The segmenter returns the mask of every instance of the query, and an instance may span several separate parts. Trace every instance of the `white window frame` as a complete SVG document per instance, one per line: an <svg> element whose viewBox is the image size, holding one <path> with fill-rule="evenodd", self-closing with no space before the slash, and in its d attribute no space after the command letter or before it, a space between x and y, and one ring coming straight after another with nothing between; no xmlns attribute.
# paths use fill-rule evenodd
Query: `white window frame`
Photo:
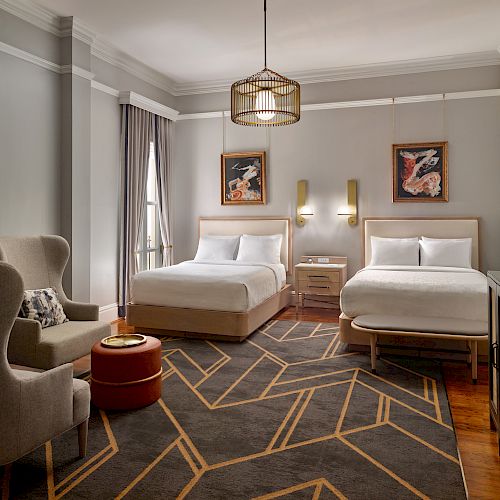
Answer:
<svg viewBox="0 0 500 500"><path fill-rule="evenodd" d="M161 267L163 266L163 246L161 242L160 224L159 217L158 187L156 177L155 178L155 200L148 200L147 192L143 215L143 217L140 228L140 233L139 246L136 253L138 261L138 266L140 271ZM155 220L157 239L157 245L153 247L150 246L148 235L148 226L147 222L148 212L148 206L155 206L156 222ZM151 141L148 162L148 175L149 173L149 166L151 161L155 161L154 152L154 145ZM155 257L155 266L152 268L151 261L151 257L154 253Z"/></svg>

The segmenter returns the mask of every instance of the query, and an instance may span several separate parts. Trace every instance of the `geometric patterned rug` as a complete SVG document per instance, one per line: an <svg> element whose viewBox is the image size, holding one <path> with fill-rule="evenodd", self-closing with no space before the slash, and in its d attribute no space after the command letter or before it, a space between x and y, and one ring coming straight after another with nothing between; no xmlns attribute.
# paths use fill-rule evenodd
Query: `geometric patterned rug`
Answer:
<svg viewBox="0 0 500 500"><path fill-rule="evenodd" d="M89 430L89 450L86 459L78 459L76 431L68 432L13 464L10 481L10 498L77 498L81 499L142 498L238 499L427 498L466 498L454 431L439 362L431 360L389 357L378 360L378 374L371 374L369 355L345 352L337 337L338 324L272 320L241 344L170 338L163 338L163 394L159 401L144 409L126 412L105 412L93 408Z"/></svg>

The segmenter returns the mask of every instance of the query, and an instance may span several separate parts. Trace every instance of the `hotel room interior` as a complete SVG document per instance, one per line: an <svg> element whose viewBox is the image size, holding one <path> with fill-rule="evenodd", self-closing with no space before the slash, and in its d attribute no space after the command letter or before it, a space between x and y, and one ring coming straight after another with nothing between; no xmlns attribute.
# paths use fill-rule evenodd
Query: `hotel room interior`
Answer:
<svg viewBox="0 0 500 500"><path fill-rule="evenodd" d="M112 498L273 499L500 498L500 375L498 354L500 301L500 3L496 0L183 0L0 0L0 497L6 499Z"/></svg>

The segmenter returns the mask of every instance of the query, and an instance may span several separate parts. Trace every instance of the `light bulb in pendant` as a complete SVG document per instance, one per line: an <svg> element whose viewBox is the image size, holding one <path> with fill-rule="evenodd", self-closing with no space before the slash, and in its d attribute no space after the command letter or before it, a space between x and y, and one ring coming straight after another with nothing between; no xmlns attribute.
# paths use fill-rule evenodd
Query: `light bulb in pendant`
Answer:
<svg viewBox="0 0 500 500"><path fill-rule="evenodd" d="M274 111L276 110L276 105L275 98L271 90L263 90L258 92L255 104L256 114L259 119L267 121L272 119L276 114Z"/></svg>

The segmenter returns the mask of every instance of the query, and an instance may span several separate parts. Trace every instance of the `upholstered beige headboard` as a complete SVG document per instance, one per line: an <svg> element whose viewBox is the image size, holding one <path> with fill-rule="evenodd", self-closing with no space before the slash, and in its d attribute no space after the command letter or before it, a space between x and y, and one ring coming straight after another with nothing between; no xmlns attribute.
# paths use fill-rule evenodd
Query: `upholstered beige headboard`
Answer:
<svg viewBox="0 0 500 500"><path fill-rule="evenodd" d="M243 234L260 235L282 234L281 261L286 269L287 273L291 273L292 267L292 234L291 219L288 217L201 217L199 220L199 235L239 235Z"/></svg>
<svg viewBox="0 0 500 500"><path fill-rule="evenodd" d="M364 265L367 265L371 259L371 236L400 238L425 236L431 238L472 238L472 268L479 269L479 218L364 218L363 223Z"/></svg>

